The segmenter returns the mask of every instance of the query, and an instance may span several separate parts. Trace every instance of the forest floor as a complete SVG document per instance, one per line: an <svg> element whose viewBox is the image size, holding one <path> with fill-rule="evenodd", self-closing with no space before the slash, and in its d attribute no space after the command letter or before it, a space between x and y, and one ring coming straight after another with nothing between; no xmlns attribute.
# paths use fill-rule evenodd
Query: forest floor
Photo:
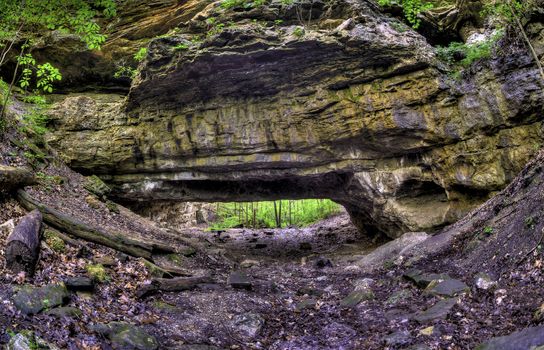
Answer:
<svg viewBox="0 0 544 350"><path fill-rule="evenodd" d="M1 270L0 300L0 328L6 331L0 343L8 342L8 331L34 330L37 335L61 348L74 349L109 349L110 342L93 332L92 324L125 321L140 326L157 339L161 349L401 349L416 345L413 349L470 349L483 340L493 336L504 335L533 324L533 314L544 297L544 293L540 287L544 279L539 256L533 256L517 270L501 278L497 287L489 290L478 289L474 282L474 275L466 274L446 256L434 261L422 261L411 267L397 266L387 261L376 272L364 273L354 264L363 252L372 251L377 243L360 237L346 215L339 215L306 229L270 229L254 230L234 229L219 233L195 229L184 231L183 236L205 250L176 262L185 269L211 273L215 282L198 285L197 289L180 292L161 292L143 299L137 298L136 289L151 278L143 262L89 243L90 251L83 254L71 246L61 253L44 248L35 279L25 281L38 285L64 280L68 276L86 275L85 266L98 258L111 257L114 261L107 268L108 280L98 285L94 293L74 293L67 304L81 310L81 315L59 317L42 313L32 316L23 316L13 305L11 298L21 278ZM455 297L457 302L437 318L422 321L416 316L444 298L421 289L402 276L414 266L429 272L444 273L466 283L468 288ZM234 288L227 282L232 271L241 271L251 288ZM362 293L352 295L351 304L344 299L355 290Z"/></svg>

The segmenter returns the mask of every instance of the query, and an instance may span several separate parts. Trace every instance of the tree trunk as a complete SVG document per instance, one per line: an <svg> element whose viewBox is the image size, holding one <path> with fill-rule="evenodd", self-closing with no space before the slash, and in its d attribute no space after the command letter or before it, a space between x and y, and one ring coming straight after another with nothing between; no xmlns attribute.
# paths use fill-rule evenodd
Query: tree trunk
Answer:
<svg viewBox="0 0 544 350"><path fill-rule="evenodd" d="M34 184L37 182L34 176L31 171L26 169L0 165L0 190L9 190Z"/></svg>
<svg viewBox="0 0 544 350"><path fill-rule="evenodd" d="M84 240L106 246L135 257L142 257L147 259L151 259L153 253L161 253L159 252L172 253L176 251L173 247L157 242L140 240L123 236L119 234L113 234L90 226L76 219L66 215L55 209L47 206L38 202L20 189L17 193L19 203L28 210L38 209L42 213L46 223L59 230Z"/></svg>
<svg viewBox="0 0 544 350"><path fill-rule="evenodd" d="M34 273L36 264L38 260L39 254L40 242L42 230L42 214L37 209L22 218L20 222L14 229L12 233L7 237L5 256L7 268L16 273L25 272L30 276Z"/></svg>

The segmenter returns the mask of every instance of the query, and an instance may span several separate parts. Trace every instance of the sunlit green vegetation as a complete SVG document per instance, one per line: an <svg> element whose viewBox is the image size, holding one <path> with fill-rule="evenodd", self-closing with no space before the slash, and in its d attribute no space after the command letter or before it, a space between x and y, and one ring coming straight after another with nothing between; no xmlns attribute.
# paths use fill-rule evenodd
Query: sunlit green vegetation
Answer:
<svg viewBox="0 0 544 350"><path fill-rule="evenodd" d="M271 228L292 226L303 227L324 219L341 211L341 206L332 201L327 199L307 199L303 200L288 200L257 202L225 203L218 203L216 208L217 220L209 226L211 230L219 230L238 227L261 228Z"/></svg>

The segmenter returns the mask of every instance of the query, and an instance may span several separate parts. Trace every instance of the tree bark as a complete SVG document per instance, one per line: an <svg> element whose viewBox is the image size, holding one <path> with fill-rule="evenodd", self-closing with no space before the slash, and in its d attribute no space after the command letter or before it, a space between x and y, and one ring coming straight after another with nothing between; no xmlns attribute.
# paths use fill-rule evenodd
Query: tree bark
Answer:
<svg viewBox="0 0 544 350"><path fill-rule="evenodd" d="M26 272L29 276L34 273L36 264L38 260L40 243L42 231L42 214L37 209L22 218L20 222L14 229L12 233L7 237L5 256L7 268L15 273Z"/></svg>
<svg viewBox="0 0 544 350"><path fill-rule="evenodd" d="M154 253L174 253L175 249L168 245L156 242L139 240L132 238L126 237L120 234L113 234L90 226L76 219L66 215L55 209L40 203L31 197L25 191L19 190L17 193L19 203L28 210L38 209L43 215L44 221L49 225L59 230L84 240L106 246L108 247L135 257L142 257L151 260Z"/></svg>
<svg viewBox="0 0 544 350"><path fill-rule="evenodd" d="M36 183L36 180L34 176L31 171L26 169L0 165L0 190L10 190L29 185L32 185Z"/></svg>

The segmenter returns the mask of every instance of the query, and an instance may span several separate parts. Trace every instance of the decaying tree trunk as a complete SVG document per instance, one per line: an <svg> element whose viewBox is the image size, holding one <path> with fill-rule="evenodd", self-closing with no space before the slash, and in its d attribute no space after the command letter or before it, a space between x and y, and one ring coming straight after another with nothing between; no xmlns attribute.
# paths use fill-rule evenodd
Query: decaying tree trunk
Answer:
<svg viewBox="0 0 544 350"><path fill-rule="evenodd" d="M136 293L139 298L145 297L159 291L166 291L170 292L190 290L196 288L199 284L212 283L213 279L209 276L200 276L198 277L182 277L169 279L163 278L157 278L153 279L151 283L147 285L142 286Z"/></svg>
<svg viewBox="0 0 544 350"><path fill-rule="evenodd" d="M103 245L135 257L142 257L151 260L154 253L175 253L175 248L158 242L147 241L126 237L120 234L113 234L90 226L62 213L56 209L47 206L37 201L24 191L20 190L17 193L19 203L28 210L38 209L43 214L44 220L47 224L59 230L87 241Z"/></svg>
<svg viewBox="0 0 544 350"><path fill-rule="evenodd" d="M0 165L0 191L7 191L21 187L34 184L37 182L34 176L31 171L26 169Z"/></svg>
<svg viewBox="0 0 544 350"><path fill-rule="evenodd" d="M8 237L6 243L5 257L7 268L16 273L25 272L29 275L33 275L39 255L40 242L42 231L42 215L39 210L35 210L23 217L19 223Z"/></svg>

